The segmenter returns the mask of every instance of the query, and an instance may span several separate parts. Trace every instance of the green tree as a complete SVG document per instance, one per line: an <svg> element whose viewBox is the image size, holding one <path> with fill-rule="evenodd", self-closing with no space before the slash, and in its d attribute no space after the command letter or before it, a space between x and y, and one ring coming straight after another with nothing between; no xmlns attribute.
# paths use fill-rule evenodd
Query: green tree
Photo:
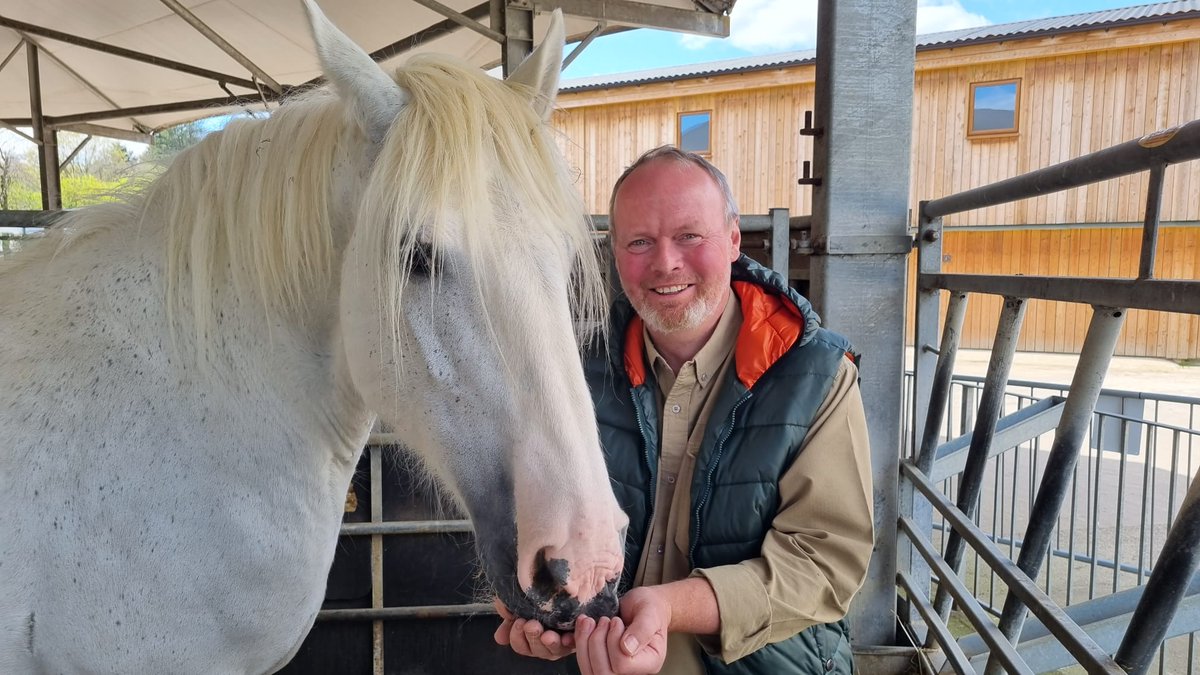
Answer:
<svg viewBox="0 0 1200 675"><path fill-rule="evenodd" d="M161 130L155 133L152 141L143 158L147 160L161 160L170 158L182 150L193 145L203 138L210 130L203 120L193 122L181 124Z"/></svg>

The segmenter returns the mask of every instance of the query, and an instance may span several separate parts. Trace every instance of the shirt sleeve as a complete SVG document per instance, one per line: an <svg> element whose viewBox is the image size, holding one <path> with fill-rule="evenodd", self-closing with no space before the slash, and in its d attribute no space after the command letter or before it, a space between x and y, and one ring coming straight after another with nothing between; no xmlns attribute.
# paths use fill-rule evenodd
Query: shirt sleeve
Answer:
<svg viewBox="0 0 1200 675"><path fill-rule="evenodd" d="M864 581L874 542L872 470L866 420L855 366L845 359L795 460L780 479L780 508L765 538L760 556L737 564L694 570L691 575L707 578L715 592L721 620L720 635L700 637L701 647L728 663L773 642L784 640L815 624L837 621L847 613L851 600Z"/></svg>

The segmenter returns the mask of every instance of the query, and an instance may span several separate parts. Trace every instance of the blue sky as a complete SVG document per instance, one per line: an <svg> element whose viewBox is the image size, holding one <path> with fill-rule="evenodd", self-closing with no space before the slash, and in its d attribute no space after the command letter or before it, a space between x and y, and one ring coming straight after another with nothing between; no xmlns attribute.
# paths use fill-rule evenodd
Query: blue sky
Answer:
<svg viewBox="0 0 1200 675"><path fill-rule="evenodd" d="M817 0L738 0L731 15L731 36L720 40L661 31L640 30L599 38L586 48L564 73L565 79L625 72L735 58L753 55L814 48ZM1102 10L1141 4L1136 0L918 0L917 33L924 33Z"/></svg>

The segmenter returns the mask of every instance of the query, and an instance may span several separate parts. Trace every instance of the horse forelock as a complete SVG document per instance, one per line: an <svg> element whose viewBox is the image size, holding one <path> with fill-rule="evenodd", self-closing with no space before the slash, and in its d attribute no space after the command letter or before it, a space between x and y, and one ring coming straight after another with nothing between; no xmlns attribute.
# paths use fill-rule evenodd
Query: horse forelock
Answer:
<svg viewBox="0 0 1200 675"><path fill-rule="evenodd" d="M398 328L407 273L418 246L459 251L473 265L482 307L497 307L499 298L491 282L498 278L536 283L536 266L558 262L536 256L558 256L574 276L570 297L578 324L599 327L606 294L595 246L580 195L572 183L550 129L534 112L526 95L474 67L449 57L426 55L413 58L396 75L397 82L409 93L409 101L387 135L368 182L356 226L357 236L365 236L380 257L372 261L387 324Z"/></svg>

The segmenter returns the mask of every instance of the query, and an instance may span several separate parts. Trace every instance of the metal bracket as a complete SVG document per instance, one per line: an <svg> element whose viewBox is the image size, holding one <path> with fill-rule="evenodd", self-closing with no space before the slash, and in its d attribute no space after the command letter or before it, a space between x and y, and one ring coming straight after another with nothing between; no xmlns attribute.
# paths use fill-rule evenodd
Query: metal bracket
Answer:
<svg viewBox="0 0 1200 675"><path fill-rule="evenodd" d="M815 252L823 254L850 255L871 255L908 254L913 249L913 238L909 235L868 235L830 236L820 237L815 240L813 245Z"/></svg>

